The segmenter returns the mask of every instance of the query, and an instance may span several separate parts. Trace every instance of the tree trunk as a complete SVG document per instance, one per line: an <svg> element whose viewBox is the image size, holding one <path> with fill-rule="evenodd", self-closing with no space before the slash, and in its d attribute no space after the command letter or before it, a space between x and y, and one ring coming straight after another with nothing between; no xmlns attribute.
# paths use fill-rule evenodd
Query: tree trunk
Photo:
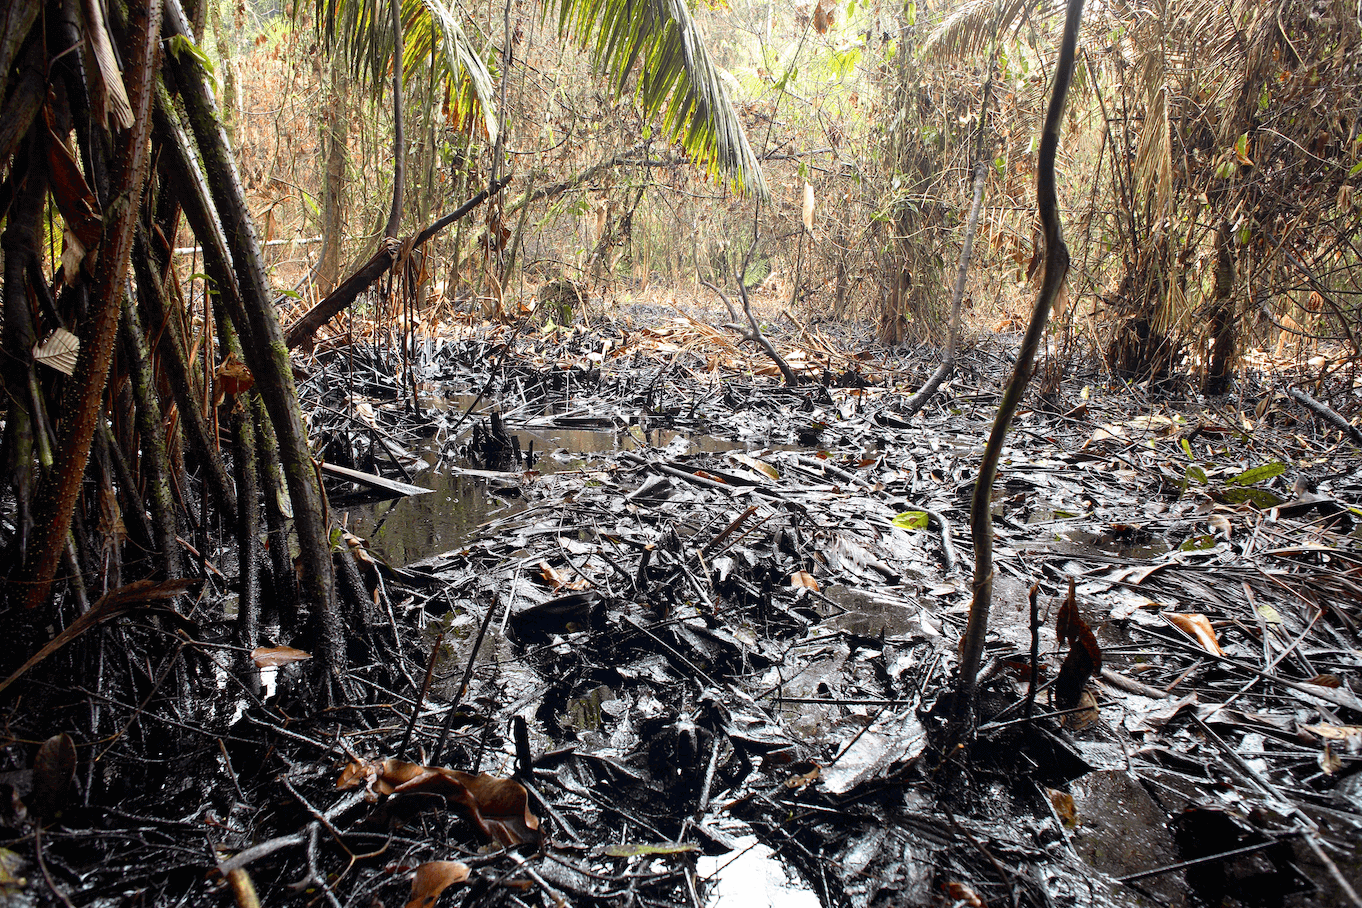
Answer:
<svg viewBox="0 0 1362 908"><path fill-rule="evenodd" d="M0 364L7 400L6 419L3 440L5 477L13 488L17 507L14 557L21 561L27 550L28 535L32 527L31 511L34 473L34 423L30 396L34 381L32 353L36 340L27 279L28 263L38 255L38 229L47 185L44 165L39 161L32 143L27 142L27 153L16 156L10 176L21 188L8 216L0 245L4 253L3 360Z"/></svg>
<svg viewBox="0 0 1362 908"><path fill-rule="evenodd" d="M332 59L330 68L326 110L323 117L322 134L322 145L325 156L325 171L322 198L322 247L316 272L318 293L322 296L329 294L335 287L340 277L341 248L343 244L344 210L346 197L345 172L348 132L345 99L345 76L341 56L337 53Z"/></svg>
<svg viewBox="0 0 1362 908"><path fill-rule="evenodd" d="M392 203L384 234L389 240L396 239L400 225L403 200L403 187L405 176L404 122L403 109L403 32L400 8L402 0L389 0L394 36L393 81L393 125L394 129L393 148L394 165Z"/></svg>
<svg viewBox="0 0 1362 908"><path fill-rule="evenodd" d="M1229 222L1222 222L1214 235L1216 266L1210 304L1211 310L1208 324L1211 347L1203 383L1203 391L1208 394L1223 394L1228 388L1235 364L1236 324L1234 308L1231 298L1235 281L1235 268L1233 254L1234 232Z"/></svg>
<svg viewBox="0 0 1362 908"><path fill-rule="evenodd" d="M222 77L222 91L220 101L222 125L230 143L235 147L238 97L239 91L237 84L229 32L227 31L222 13L221 4L226 0L199 0L208 6L207 13L211 21L216 40L216 48L219 59L218 67Z"/></svg>
<svg viewBox="0 0 1362 908"><path fill-rule="evenodd" d="M218 277L220 294L242 338L246 359L273 425L290 494L301 562L301 594L318 620L320 636L316 655L332 681L331 694L342 690L346 662L343 630L336 607L328 532L323 515L319 481L310 454L298 404L287 348L271 301L258 244L235 165L216 114L201 64L187 54L168 59L205 168L204 179L186 188L207 187L212 200L197 200L201 208L195 230L205 249L205 263L213 254L218 269L231 269ZM190 37L177 0L167 0L168 34ZM215 237L212 209L216 209L225 237ZM228 246L236 256L227 257ZM186 204L186 216L194 216Z"/></svg>
<svg viewBox="0 0 1362 908"><path fill-rule="evenodd" d="M59 469L41 482L38 498L40 512L45 515L21 572L25 605L31 608L40 605L47 597L66 539L99 416L116 335L124 284L149 164L150 109L160 45L161 4L155 0L129 11L130 36L123 54L126 67L124 77L133 113L133 125L118 136L118 154L111 184L116 190L106 214L93 296L94 310L80 334L81 344L74 381L68 385L59 432Z"/></svg>

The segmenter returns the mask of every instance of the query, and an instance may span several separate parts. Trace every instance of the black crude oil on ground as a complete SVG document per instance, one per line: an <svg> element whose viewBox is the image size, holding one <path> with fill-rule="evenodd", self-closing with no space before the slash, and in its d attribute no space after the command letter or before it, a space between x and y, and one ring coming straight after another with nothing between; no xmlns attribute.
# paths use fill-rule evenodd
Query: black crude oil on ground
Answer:
<svg viewBox="0 0 1362 908"><path fill-rule="evenodd" d="M786 323L772 334L802 383L787 388L769 362L698 319L652 312L646 329L622 319L571 328L482 328L427 341L406 358L389 343L320 346L297 373L329 496L353 633L348 703L317 709L306 680L307 618L266 614L263 631L282 649L248 655L231 647L234 566L198 551L209 578L171 607L116 611L16 680L7 710L0 888L14 904L187 905L263 905L648 905L1287 906L1356 904L1362 876L1362 710L1358 626L1362 586L1362 472L1357 444L1264 378L1225 397L1202 399L1182 388L1115 388L1095 371L1028 398L1012 431L995 495L997 589L976 738L965 750L942 753L942 718L970 598L969 496L1007 360L1006 347L974 349L926 411L906 419L901 409L933 362ZM1314 397L1355 416L1357 396L1342 379ZM92 663L101 673L73 680L62 667Z"/></svg>

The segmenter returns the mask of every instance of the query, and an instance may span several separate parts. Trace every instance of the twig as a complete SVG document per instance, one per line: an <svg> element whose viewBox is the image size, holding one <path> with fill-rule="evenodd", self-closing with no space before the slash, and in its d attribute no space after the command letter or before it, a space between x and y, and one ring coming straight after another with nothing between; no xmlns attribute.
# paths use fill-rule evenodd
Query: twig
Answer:
<svg viewBox="0 0 1362 908"><path fill-rule="evenodd" d="M424 678L401 741L395 752L396 759L403 759L412 736L421 709L432 683L435 665L446 631L442 629L432 647ZM447 590L441 590L447 596Z"/></svg>
<svg viewBox="0 0 1362 908"><path fill-rule="evenodd" d="M433 747L430 761L430 765L438 765L445 741L452 727L457 708L466 691L474 666L493 614L497 611L498 598L494 592L492 598L468 658L462 678L442 723L439 735Z"/></svg>
<svg viewBox="0 0 1362 908"><path fill-rule="evenodd" d="M1144 879L1180 871L1194 866L1255 852L1278 844L1282 839L1270 839L1266 841L1222 852L1115 878L1115 882L1126 884ZM1293 830L1286 833L1287 836L1298 835L1299 831Z"/></svg>
<svg viewBox="0 0 1362 908"><path fill-rule="evenodd" d="M1024 718L1029 721L1033 716L1038 676L1040 638L1039 633L1041 625L1038 602L1039 588L1039 583L1032 583L1028 592L1028 596L1030 619L1030 675L1024 709Z"/></svg>
<svg viewBox="0 0 1362 908"><path fill-rule="evenodd" d="M950 574L954 573L957 563L957 557L953 543L952 526L950 522L943 513L933 509L922 507L923 512L927 514L930 520L937 527L942 548L942 560L945 573Z"/></svg>
<svg viewBox="0 0 1362 908"><path fill-rule="evenodd" d="M1201 658L1209 658L1254 674L1274 683L1281 685L1306 695L1324 700L1338 706L1362 713L1362 699L1343 688L1334 689L1298 681L1270 673L1255 666L1230 657L1211 653L1198 645L1159 633L1136 624L1131 624L1132 628L1162 641L1179 647L1194 653Z"/></svg>
<svg viewBox="0 0 1362 908"><path fill-rule="evenodd" d="M227 860L219 862L218 870L225 876L234 870L243 868L258 859L285 848L301 844L305 841L304 834L300 832L271 839L257 844L238 853Z"/></svg>
<svg viewBox="0 0 1362 908"><path fill-rule="evenodd" d="M304 891L310 886L314 885L320 888L333 908L343 908L317 865L318 828L320 824L314 822L307 825L307 844L306 855L308 875L297 883L291 884L297 891Z"/></svg>
<svg viewBox="0 0 1362 908"><path fill-rule="evenodd" d="M68 908L75 908L68 896L58 887L53 879L43 858L42 849L42 830L40 824L35 831L35 859L41 871L45 881L55 896Z"/></svg>

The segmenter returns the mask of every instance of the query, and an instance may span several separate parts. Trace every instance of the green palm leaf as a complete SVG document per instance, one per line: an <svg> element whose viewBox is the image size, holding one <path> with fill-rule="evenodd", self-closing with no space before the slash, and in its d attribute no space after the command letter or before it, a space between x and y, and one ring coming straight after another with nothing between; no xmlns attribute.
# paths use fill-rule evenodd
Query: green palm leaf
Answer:
<svg viewBox="0 0 1362 908"><path fill-rule="evenodd" d="M596 66L610 75L618 93L624 90L635 67L639 66L638 97L646 117L661 115L663 132L669 141L679 141L688 154L712 176L727 178L736 188L764 199L770 197L761 169L717 67L712 60L690 16L684 0L557 0L560 32L573 35L583 47L591 49Z"/></svg>
<svg viewBox="0 0 1362 908"><path fill-rule="evenodd" d="M482 114L489 141L496 141L498 129L493 100L494 86L489 72L464 33L457 15L441 0L403 0L403 15L405 23L404 73L409 73L424 60L436 61L438 78L443 76L451 90L450 94L465 104L473 101ZM461 73L465 78L456 84L455 77Z"/></svg>
<svg viewBox="0 0 1362 908"><path fill-rule="evenodd" d="M727 178L736 188L764 199L770 197L759 162L752 150L718 67L713 63L683 0L556 0L560 32L572 35L592 53L598 67L609 74L617 92L624 90L635 67L639 67L638 96L646 117L661 116L663 133L669 141L678 141L695 162L716 178ZM445 0L402 0L404 73L434 58L451 97L477 103L492 139L497 135L493 81L487 68L463 32L457 10ZM393 56L393 35L385 0L313 0L318 31L346 56L350 69L375 91L382 91Z"/></svg>
<svg viewBox="0 0 1362 908"><path fill-rule="evenodd" d="M404 37L403 58L404 76L430 60L436 68L435 77L444 82L445 93L462 107L471 103L481 112L489 138L494 140L498 133L493 80L485 64L461 27L459 16L442 0L401 0ZM344 54L351 72L373 91L381 92L386 83L394 55L394 38L387 0L314 0L314 14L317 28L329 45Z"/></svg>

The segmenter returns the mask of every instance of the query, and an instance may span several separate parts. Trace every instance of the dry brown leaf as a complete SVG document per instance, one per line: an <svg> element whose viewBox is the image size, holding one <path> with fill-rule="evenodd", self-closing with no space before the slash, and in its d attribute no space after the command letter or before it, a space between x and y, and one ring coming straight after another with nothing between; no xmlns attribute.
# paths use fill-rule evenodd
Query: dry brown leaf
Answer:
<svg viewBox="0 0 1362 908"><path fill-rule="evenodd" d="M795 572L791 575L790 584L791 587L802 587L818 592L820 588L815 578L806 571L801 570Z"/></svg>
<svg viewBox="0 0 1362 908"><path fill-rule="evenodd" d="M469 866L459 861L431 861L417 867L412 880L411 896L406 904L406 908L432 908L441 893L451 885L467 880L470 874Z"/></svg>
<svg viewBox="0 0 1362 908"><path fill-rule="evenodd" d="M1334 750L1332 741L1326 741L1324 746L1319 756L1319 765L1324 772L1329 775L1334 775L1343 769L1344 765L1341 759Z"/></svg>
<svg viewBox="0 0 1362 908"><path fill-rule="evenodd" d="M40 747L35 757L33 769L33 787L27 802L31 814L44 820L51 820L65 807L71 796L74 787L77 758L74 742L68 734L61 733L46 740Z"/></svg>
<svg viewBox="0 0 1362 908"><path fill-rule="evenodd" d="M1183 614L1177 613L1165 613L1165 617L1175 626L1194 638L1205 649L1212 654L1220 656L1225 655L1218 642L1217 637L1208 619L1204 614L1196 613Z"/></svg>
<svg viewBox="0 0 1362 908"><path fill-rule="evenodd" d="M485 774L474 776L461 771L440 767L428 767L390 759L385 761L353 762L344 768L337 783L337 789L355 788L363 784L376 795L422 792L440 794L461 806L468 817L484 834L507 847L518 844L540 842L539 819L529 810L527 791L518 782Z"/></svg>
<svg viewBox="0 0 1362 908"><path fill-rule="evenodd" d="M34 350L34 358L36 362L46 365L69 376L74 374L79 350L79 337L64 328L57 328L45 341Z"/></svg>
<svg viewBox="0 0 1362 908"><path fill-rule="evenodd" d="M780 477L779 470L770 464L744 453L735 452L728 455L729 459L759 472L774 481L778 481Z"/></svg>
<svg viewBox="0 0 1362 908"><path fill-rule="evenodd" d="M258 647L252 650L251 655L252 660L258 668L276 667L306 660L312 658L310 653L294 648L286 646L278 646L274 647Z"/></svg>
<svg viewBox="0 0 1362 908"><path fill-rule="evenodd" d="M546 562L541 561L538 566L538 574L540 579L552 590L557 590L569 583L568 577L551 565Z"/></svg>
<svg viewBox="0 0 1362 908"><path fill-rule="evenodd" d="M1095 701L1084 689L1090 677L1099 672L1102 665L1102 653L1093 631L1081 616L1077 607L1074 580L1070 578L1068 593L1056 617L1056 636L1059 643L1069 642L1070 648L1054 684L1054 704L1063 711L1081 705L1095 706ZM1066 723L1082 723L1076 727L1084 727L1096 719L1094 708L1084 712L1064 717ZM1086 695L1089 703L1083 703Z"/></svg>
<svg viewBox="0 0 1362 908"><path fill-rule="evenodd" d="M1300 726L1304 729L1326 740L1344 740L1354 737L1362 738L1362 726L1342 725L1329 725L1319 724Z"/></svg>
<svg viewBox="0 0 1362 908"><path fill-rule="evenodd" d="M232 353L228 354L216 368L215 375L219 394L229 397L242 393L250 389L254 383L253 376L248 367Z"/></svg>
<svg viewBox="0 0 1362 908"><path fill-rule="evenodd" d="M1065 827L1070 829L1077 828L1080 823L1075 803L1071 794L1057 789L1045 788L1046 792L1056 813L1063 823Z"/></svg>
<svg viewBox="0 0 1362 908"><path fill-rule="evenodd" d="M956 882L949 882L943 887L948 897L956 901L961 902L969 908L986 908L986 904L967 884Z"/></svg>

